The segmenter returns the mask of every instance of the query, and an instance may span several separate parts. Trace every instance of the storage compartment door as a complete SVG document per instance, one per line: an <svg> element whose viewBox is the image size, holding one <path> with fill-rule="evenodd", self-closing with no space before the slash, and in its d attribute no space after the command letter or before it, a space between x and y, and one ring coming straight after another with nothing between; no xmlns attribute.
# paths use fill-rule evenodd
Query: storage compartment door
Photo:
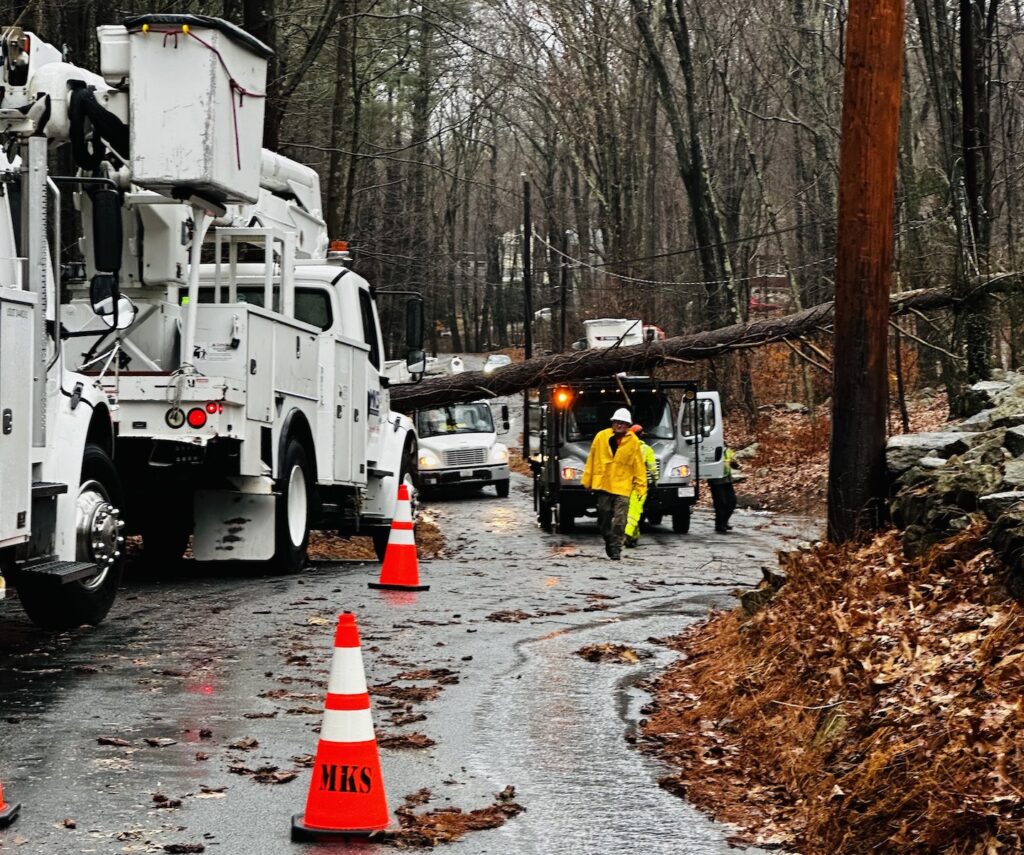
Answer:
<svg viewBox="0 0 1024 855"><path fill-rule="evenodd" d="M32 418L31 414L32 374L32 306L4 300L0 304L0 542L30 533L31 473L31 457L30 450Z"/></svg>
<svg viewBox="0 0 1024 855"><path fill-rule="evenodd" d="M333 397L334 411L333 418L334 480L344 482L351 482L353 466L352 447L353 428L352 365L352 346L335 341L334 348L334 364L335 374L333 386Z"/></svg>
<svg viewBox="0 0 1024 855"><path fill-rule="evenodd" d="M246 370L246 412L249 419L267 423L271 422L272 418L274 391L274 333L273 324L269 319L253 314L248 315L248 324Z"/></svg>

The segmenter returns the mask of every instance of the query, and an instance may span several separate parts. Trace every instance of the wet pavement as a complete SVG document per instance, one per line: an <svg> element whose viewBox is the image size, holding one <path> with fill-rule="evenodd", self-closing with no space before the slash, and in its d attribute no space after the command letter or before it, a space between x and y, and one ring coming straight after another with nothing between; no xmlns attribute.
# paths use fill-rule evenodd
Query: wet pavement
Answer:
<svg viewBox="0 0 1024 855"><path fill-rule="evenodd" d="M627 742L649 697L635 685L671 661L674 654L646 639L673 634L714 607L733 605L732 590L755 582L777 548L817 534L809 521L739 512L734 535L715 535L708 512L698 511L686 537L659 527L617 563L607 561L593 523L571 536L541 533L533 523L528 480L514 475L512 496L500 501L491 490L436 501L429 506L448 538L451 557L421 563L421 577L432 589L416 594L369 591L378 565L350 562L318 565L295 577L268 576L246 569L189 565L173 576L148 576L145 567L134 567L106 624L53 637L31 628L14 600L0 604L0 771L8 798L23 803L22 818L0 836L0 849L26 853L161 853L169 843L202 843L210 853L391 851L384 847L289 843L290 815L304 808L337 612L355 611L360 631L371 690L377 735L421 732L437 744L426 749L382 749L383 776L392 810L419 788L429 788L433 799L416 811L452 806L470 810L487 806L509 784L526 811L495 830L471 833L449 848L457 853L725 853L729 832L655 784L664 769ZM635 665L594 664L573 654L581 645L619 641L655 655ZM268 779L296 777L283 783L259 783L251 772L272 766ZM449 669L429 676L405 673L422 669Z"/></svg>

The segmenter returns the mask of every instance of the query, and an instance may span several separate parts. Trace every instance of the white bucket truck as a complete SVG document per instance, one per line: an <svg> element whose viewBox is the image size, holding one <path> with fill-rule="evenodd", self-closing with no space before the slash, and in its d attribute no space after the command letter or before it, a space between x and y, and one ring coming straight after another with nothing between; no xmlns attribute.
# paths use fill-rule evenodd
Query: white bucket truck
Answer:
<svg viewBox="0 0 1024 855"><path fill-rule="evenodd" d="M0 598L8 583L17 588L22 605L33 622L51 630L100 623L113 605L122 570L123 491L113 462L114 436L109 401L96 380L70 370L67 346L55 332L61 329L62 311L55 288L58 276L50 238L59 235L59 185L47 177L48 140L24 135L30 129L16 108L0 105L0 121L7 151L21 150L11 161L0 155ZM23 94L28 49L39 48L32 35L19 33L17 41L5 40L3 60L7 97L16 100ZM120 248L103 235L96 254L102 263ZM97 220L100 226L109 226L109 220Z"/></svg>
<svg viewBox="0 0 1024 855"><path fill-rule="evenodd" d="M487 401L450 405L416 411L414 415L419 443L418 465L420 490L426 491L433 488L458 485L480 487L494 485L498 498L508 498L510 488L508 446L498 441L498 433L491 406ZM500 411L503 435L510 431L508 405L502 405Z"/></svg>
<svg viewBox="0 0 1024 855"><path fill-rule="evenodd" d="M412 484L418 444L411 420L390 410L384 351L374 292L368 282L346 266L347 252L329 252L316 172L261 148L266 65L269 49L224 20L190 15L145 15L99 29L102 78L52 59L53 69L40 68L53 100L68 101L67 120L37 116L37 132L68 141L83 180L111 184L124 239L117 270L103 269L89 225L105 212L90 185L76 196L84 223L84 272L66 278L65 328L81 346L80 367L89 372L104 367L103 383L116 407L115 461L124 486L126 530L141 533L148 560L177 560L193 535L192 552L200 560L272 561L285 571L303 566L311 527L372 536L380 552L384 550L400 481ZM406 293L407 366L414 377L422 373L422 300ZM112 332L93 317L92 304L116 306L120 331ZM68 90L67 82L76 76L89 82Z"/></svg>

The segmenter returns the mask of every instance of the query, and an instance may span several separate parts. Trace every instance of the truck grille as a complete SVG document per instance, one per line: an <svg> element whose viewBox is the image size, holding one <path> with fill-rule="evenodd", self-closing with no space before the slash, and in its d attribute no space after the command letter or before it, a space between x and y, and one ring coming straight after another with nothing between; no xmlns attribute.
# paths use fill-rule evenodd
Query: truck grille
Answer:
<svg viewBox="0 0 1024 855"><path fill-rule="evenodd" d="M444 453L445 466L468 466L485 464L487 456L487 450L484 448L468 448L464 449L449 450Z"/></svg>

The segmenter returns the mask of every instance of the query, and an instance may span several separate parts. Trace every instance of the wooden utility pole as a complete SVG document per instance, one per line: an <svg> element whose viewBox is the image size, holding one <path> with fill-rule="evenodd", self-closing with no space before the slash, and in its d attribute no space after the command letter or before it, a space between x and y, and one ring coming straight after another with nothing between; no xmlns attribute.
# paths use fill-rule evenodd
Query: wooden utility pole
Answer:
<svg viewBox="0 0 1024 855"><path fill-rule="evenodd" d="M893 255L893 219L903 58L904 0L852 0L849 7L845 66L838 204L832 432L828 497L828 537L838 543L877 527L882 520L886 487L884 455L886 435L888 319Z"/></svg>
<svg viewBox="0 0 1024 855"><path fill-rule="evenodd" d="M526 174L522 172L523 192L523 230L522 251L524 298L524 354L526 360L532 359L532 339L533 304L532 295L532 233L531 186ZM523 391L523 442L522 455L525 460L530 456L530 392L528 388Z"/></svg>

